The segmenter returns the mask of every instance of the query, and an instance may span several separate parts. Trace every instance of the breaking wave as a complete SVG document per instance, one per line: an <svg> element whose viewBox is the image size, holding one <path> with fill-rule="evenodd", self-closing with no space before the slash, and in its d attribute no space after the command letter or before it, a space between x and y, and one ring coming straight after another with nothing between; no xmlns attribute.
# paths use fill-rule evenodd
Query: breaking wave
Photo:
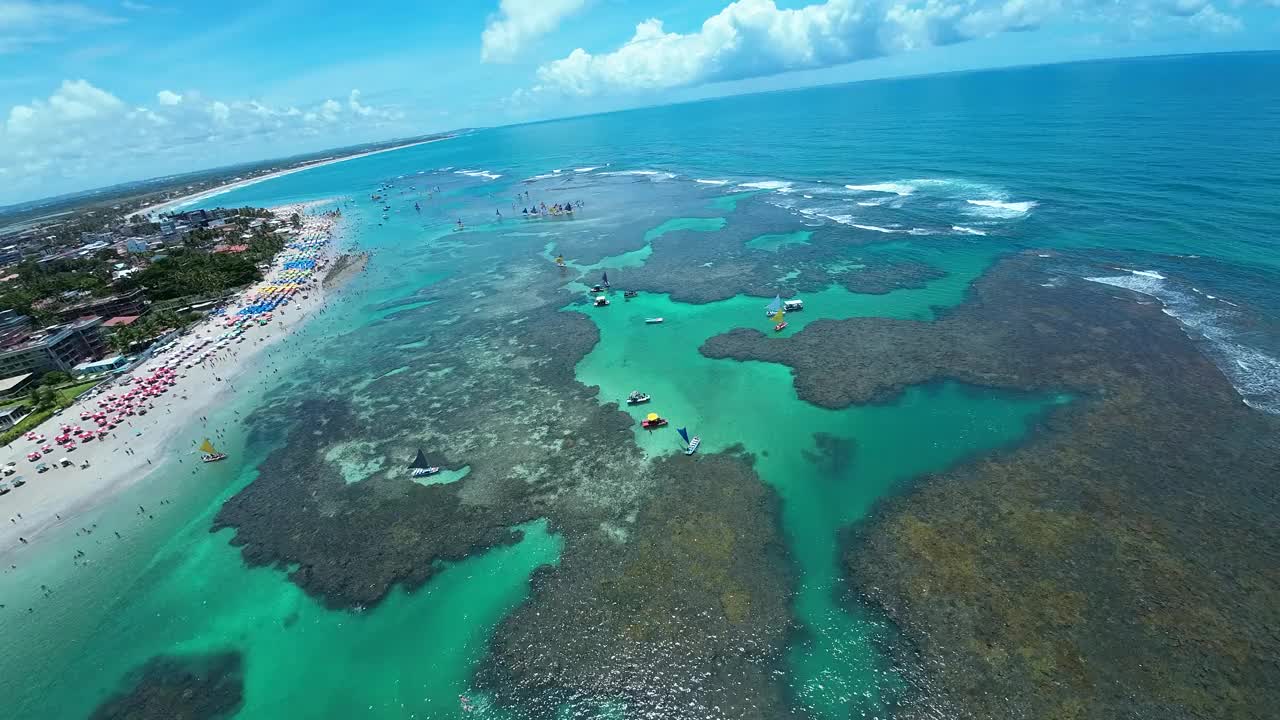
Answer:
<svg viewBox="0 0 1280 720"><path fill-rule="evenodd" d="M501 178L503 176L486 170L459 170L454 172L456 174L473 177L482 177L487 179L494 180Z"/></svg>
<svg viewBox="0 0 1280 720"><path fill-rule="evenodd" d="M915 192L918 188L914 185L905 183L891 182L860 185L849 184L844 186L846 189L859 192L876 192L894 194L900 196L906 196Z"/></svg>
<svg viewBox="0 0 1280 720"><path fill-rule="evenodd" d="M1280 414L1280 360L1241 341L1240 333L1230 327L1228 321L1239 314L1235 311L1214 306L1223 304L1238 307L1232 303L1214 298L1211 305L1186 292L1155 270L1126 270L1127 275L1084 278L1090 281L1127 289L1159 300L1166 314L1178 320L1185 328L1204 340L1207 345L1206 355L1217 365L1248 406L1268 413Z"/></svg>
<svg viewBox="0 0 1280 720"><path fill-rule="evenodd" d="M604 166L591 166L587 167L575 168L573 172L580 173L586 173L591 171L596 170Z"/></svg>
<svg viewBox="0 0 1280 720"><path fill-rule="evenodd" d="M790 192L794 182L788 181L767 180L769 181L761 181L740 183L738 187L766 190L773 190L781 192Z"/></svg>
<svg viewBox="0 0 1280 720"><path fill-rule="evenodd" d="M1010 202L990 199L966 199L967 204L976 208L975 212L979 214L1000 217L1016 217L1025 215L1038 205L1035 201Z"/></svg>
<svg viewBox="0 0 1280 720"><path fill-rule="evenodd" d="M987 236L987 231L965 226L955 225L951 229L956 233L980 236Z"/></svg>
<svg viewBox="0 0 1280 720"><path fill-rule="evenodd" d="M599 175L620 176L644 176L656 178L671 179L676 177L675 173L653 170L623 170L621 171L612 171L601 173Z"/></svg>
<svg viewBox="0 0 1280 720"><path fill-rule="evenodd" d="M705 179L695 179L695 183L720 186L723 185L728 184L729 180Z"/></svg>

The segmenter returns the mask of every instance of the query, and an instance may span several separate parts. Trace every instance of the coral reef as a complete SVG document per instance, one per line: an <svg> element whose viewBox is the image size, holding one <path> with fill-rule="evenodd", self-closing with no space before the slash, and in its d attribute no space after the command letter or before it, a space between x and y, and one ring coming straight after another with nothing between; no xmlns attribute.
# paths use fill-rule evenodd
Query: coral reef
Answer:
<svg viewBox="0 0 1280 720"><path fill-rule="evenodd" d="M949 377L988 387L1071 392L1076 402L1055 412L1030 444L923 481L902 495L885 501L846 537L846 563L856 595L885 609L914 647L921 690L907 717L1024 718L1263 718L1272 716L1280 697L1280 528L1273 519L1280 508L1280 420L1246 407L1222 374L1159 305L1123 290L1044 272L1042 259L1024 254L1003 262L975 285L972 300L933 323L872 319L816 322L786 341L738 330L712 339L702 349L709 356L767 360L792 365L800 396L827 407L892 399L907 384Z"/></svg>
<svg viewBox="0 0 1280 720"><path fill-rule="evenodd" d="M778 526L778 497L752 473L748 459L729 455L709 455L695 458L680 456L657 461L651 471L658 483L631 525L614 537L592 536L570 544L560 568L537 576L532 599L500 625L480 680L503 699L550 710L562 702L583 697L620 700L639 716L671 718L776 718L786 713L777 672L789 623L789 600L794 582Z"/></svg>
<svg viewBox="0 0 1280 720"><path fill-rule="evenodd" d="M152 659L131 674L126 680L127 689L107 699L90 714L90 720L214 720L231 717L241 705L243 694L242 660L239 653L229 651L209 655L191 656L160 656Z"/></svg>

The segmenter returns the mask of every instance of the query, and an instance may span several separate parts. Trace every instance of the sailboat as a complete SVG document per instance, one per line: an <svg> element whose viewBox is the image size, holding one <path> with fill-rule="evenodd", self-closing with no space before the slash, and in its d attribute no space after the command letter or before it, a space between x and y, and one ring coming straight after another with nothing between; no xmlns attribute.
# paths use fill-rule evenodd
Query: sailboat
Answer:
<svg viewBox="0 0 1280 720"><path fill-rule="evenodd" d="M602 286L605 288L609 288L610 284L607 277L607 272L602 272Z"/></svg>
<svg viewBox="0 0 1280 720"><path fill-rule="evenodd" d="M766 308L766 316L772 316L774 315L783 309L783 303L780 295L776 295L774 299Z"/></svg>
<svg viewBox="0 0 1280 720"><path fill-rule="evenodd" d="M779 310L770 318L776 323L774 327L775 332L779 332L787 327L788 323L784 320L785 313L781 310Z"/></svg>
<svg viewBox="0 0 1280 720"><path fill-rule="evenodd" d="M684 451L685 455L691 455L696 452L700 444L700 437L694 436L691 440L686 428L682 427L676 430L688 445Z"/></svg>
<svg viewBox="0 0 1280 720"><path fill-rule="evenodd" d="M412 470L411 477L424 477L434 475L440 471L440 467L436 466L430 466L423 451L420 447L414 460L409 466Z"/></svg>
<svg viewBox="0 0 1280 720"><path fill-rule="evenodd" d="M555 259L555 263L560 267L565 267L566 265L565 260L562 255L558 255Z"/></svg>
<svg viewBox="0 0 1280 720"><path fill-rule="evenodd" d="M203 462L207 463L219 461L225 459L228 455L217 451L208 438L205 438L203 442L199 447L203 454L201 458Z"/></svg>

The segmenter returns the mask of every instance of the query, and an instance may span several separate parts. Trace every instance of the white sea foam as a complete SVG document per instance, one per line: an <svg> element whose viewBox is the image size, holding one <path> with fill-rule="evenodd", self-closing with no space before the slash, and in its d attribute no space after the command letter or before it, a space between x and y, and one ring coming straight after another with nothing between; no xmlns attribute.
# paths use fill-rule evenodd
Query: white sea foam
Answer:
<svg viewBox="0 0 1280 720"><path fill-rule="evenodd" d="M1193 295L1185 292L1155 271L1129 271L1129 275L1085 278L1091 281L1128 289L1160 300L1166 314L1178 320L1185 328L1206 341L1208 348L1207 353L1250 407L1270 413L1280 414L1280 360L1240 341L1239 335L1225 323L1234 313L1228 310L1222 311L1207 307ZM1237 306L1224 300L1217 300L1221 303Z"/></svg>
<svg viewBox="0 0 1280 720"><path fill-rule="evenodd" d="M701 184L714 185L719 186L723 185L728 184L729 180L709 179L695 179L695 182Z"/></svg>
<svg viewBox="0 0 1280 720"><path fill-rule="evenodd" d="M880 183L859 185L851 184L844 185L846 189L859 192L874 192L894 194L900 196L905 196L913 193L918 189L915 185L897 182L887 182L885 183Z"/></svg>
<svg viewBox="0 0 1280 720"><path fill-rule="evenodd" d="M661 177L666 179L670 179L676 177L674 173L652 170L626 170L622 171L612 171L599 174L604 175L631 176L638 176Z"/></svg>
<svg viewBox="0 0 1280 720"><path fill-rule="evenodd" d="M986 236L988 233L982 230L970 227L956 225L951 228L954 232L971 235L982 236Z"/></svg>
<svg viewBox="0 0 1280 720"><path fill-rule="evenodd" d="M998 217L1016 217L1025 215L1038 205L1035 201L1010 202L990 199L967 199L966 203L976 208L979 214L992 215Z"/></svg>
<svg viewBox="0 0 1280 720"><path fill-rule="evenodd" d="M893 198L887 197L877 198L877 199L858 201L857 205L864 207L873 207L882 205L890 201Z"/></svg>
<svg viewBox="0 0 1280 720"><path fill-rule="evenodd" d="M1136 276L1145 277L1160 280L1168 279L1155 270L1129 270L1127 271ZM1191 289L1195 291L1195 288Z"/></svg>
<svg viewBox="0 0 1280 720"><path fill-rule="evenodd" d="M501 178L503 176L486 170L460 170L454 172L456 174L473 177L481 177L492 180Z"/></svg>
<svg viewBox="0 0 1280 720"><path fill-rule="evenodd" d="M852 227L864 230L885 233L899 233L905 231L887 228L871 225L848 223Z"/></svg>
<svg viewBox="0 0 1280 720"><path fill-rule="evenodd" d="M766 190L773 190L781 192L787 192L791 190L793 183L788 181L767 180L769 181L763 181L740 183L738 187Z"/></svg>
<svg viewBox="0 0 1280 720"><path fill-rule="evenodd" d="M575 168L573 172L579 173L583 173L590 172L594 170L598 169L603 166L591 166L589 167Z"/></svg>
<svg viewBox="0 0 1280 720"><path fill-rule="evenodd" d="M536 175L527 179L526 182L547 179L555 177L555 173L545 173L543 174Z"/></svg>

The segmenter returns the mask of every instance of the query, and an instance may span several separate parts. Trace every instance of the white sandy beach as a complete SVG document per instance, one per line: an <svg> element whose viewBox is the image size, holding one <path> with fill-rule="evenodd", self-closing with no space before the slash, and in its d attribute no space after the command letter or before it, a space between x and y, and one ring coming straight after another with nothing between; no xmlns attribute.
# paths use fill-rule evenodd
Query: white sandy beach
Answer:
<svg viewBox="0 0 1280 720"><path fill-rule="evenodd" d="M210 317L187 331L171 349L152 358L115 382L105 393L126 393L130 387L119 383L125 377L144 378L160 366L175 368L180 375L176 385L156 400L146 415L129 417L101 440L79 444L71 453L54 444L54 451L34 463L25 457L37 444L21 437L0 450L0 464L14 462L27 484L0 497L0 555L20 544L19 537L29 540L56 524L74 522L77 515L137 481L176 454L181 454L186 467L201 466L194 442L198 437L176 437L180 432L201 433L199 422L191 424L238 391L248 391L250 384L266 366L256 361L267 348L290 337L308 317L324 305L331 289L322 286L323 271L317 270L304 298L298 293L286 308L277 311L268 326L253 326L244 336L244 342L233 343L190 368L177 360L178 350L198 337L218 337L225 332L224 317ZM101 397L87 393L81 400L36 428L35 433L47 436L51 445L62 424L93 425L79 420L82 410L95 411ZM325 232L331 239L325 249L326 265L337 255L332 219L306 215L303 232ZM300 205L275 209L282 218L307 208ZM71 467L56 467L55 462L65 457L75 464ZM270 282L279 270L279 262L262 282ZM49 470L41 474L35 470L40 463L47 463ZM245 291L231 307L239 307ZM88 460L88 469L79 467Z"/></svg>
<svg viewBox="0 0 1280 720"><path fill-rule="evenodd" d="M452 139L453 135L398 146L314 162L298 167L282 170L252 178L223 184L210 189L176 198L142 208L129 214L127 219L139 215L148 215L164 212L181 205L189 204L244 187L275 178L315 168L370 156Z"/></svg>

